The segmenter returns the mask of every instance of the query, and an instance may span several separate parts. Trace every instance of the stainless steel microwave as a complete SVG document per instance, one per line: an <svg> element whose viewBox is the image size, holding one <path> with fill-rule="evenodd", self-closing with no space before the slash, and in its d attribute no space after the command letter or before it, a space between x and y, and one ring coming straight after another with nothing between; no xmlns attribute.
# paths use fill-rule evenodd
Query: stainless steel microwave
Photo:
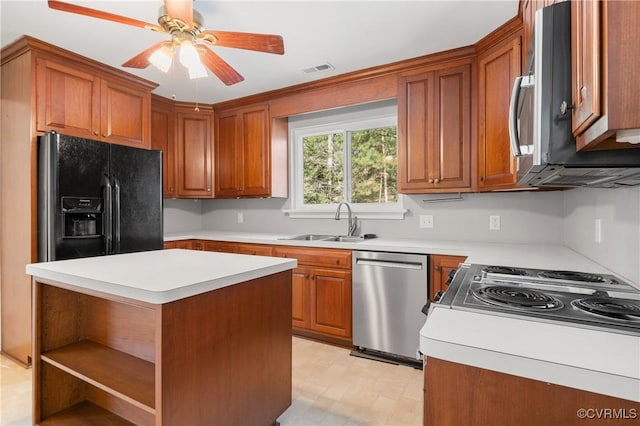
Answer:
<svg viewBox="0 0 640 426"><path fill-rule="evenodd" d="M604 187L632 186L640 184L640 149L577 152L571 124L572 87L571 72L571 1L554 4L537 10L535 14L531 45L527 57L526 74L515 79L510 103L509 126L512 152L518 159L518 184L531 186Z"/></svg>

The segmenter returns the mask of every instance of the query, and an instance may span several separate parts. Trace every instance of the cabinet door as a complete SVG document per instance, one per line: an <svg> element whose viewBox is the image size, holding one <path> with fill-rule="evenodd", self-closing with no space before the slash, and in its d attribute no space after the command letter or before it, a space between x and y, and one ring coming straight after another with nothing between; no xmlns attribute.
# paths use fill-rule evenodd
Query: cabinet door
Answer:
<svg viewBox="0 0 640 426"><path fill-rule="evenodd" d="M151 120L151 128L152 132L151 143L151 148L163 151L163 196L166 198L171 198L176 196L175 172L176 167L175 144L175 115L172 106L159 101L154 101L152 105Z"/></svg>
<svg viewBox="0 0 640 426"><path fill-rule="evenodd" d="M430 168L434 154L434 134L432 124L434 120L434 72L428 72L420 74L401 78L399 82L398 117L398 191L407 193L424 191L424 189L433 187L433 172Z"/></svg>
<svg viewBox="0 0 640 426"><path fill-rule="evenodd" d="M239 178L240 195L249 197L266 196L270 196L270 165L269 116L266 106L261 105L254 108L240 112L241 125L242 131L241 136L241 143L239 156L241 159L237 175Z"/></svg>
<svg viewBox="0 0 640 426"><path fill-rule="evenodd" d="M465 189L471 187L471 118L470 95L470 65L463 66L440 71L435 74L436 92L436 99L434 111L434 127L436 134L432 159L435 163L432 164L434 189Z"/></svg>
<svg viewBox="0 0 640 426"><path fill-rule="evenodd" d="M507 189L517 187L517 160L511 153L508 125L510 96L514 79L521 74L520 41L520 33L512 39L506 41L479 56L479 101L478 110L479 114L478 179L478 186L479 190Z"/></svg>
<svg viewBox="0 0 640 426"><path fill-rule="evenodd" d="M465 261L466 257L462 256L436 255L430 255L430 278L429 299L433 300L437 292L446 290L448 286L446 283L450 272L458 267L459 264Z"/></svg>
<svg viewBox="0 0 640 426"><path fill-rule="evenodd" d="M177 155L178 161L177 172L177 195L185 197L209 198L213 196L212 152L212 113L206 112L195 112L177 111Z"/></svg>
<svg viewBox="0 0 640 426"><path fill-rule="evenodd" d="M150 118L151 104L150 91L132 86L103 79L101 83L101 139L107 142L142 148L150 148Z"/></svg>
<svg viewBox="0 0 640 426"><path fill-rule="evenodd" d="M254 197L270 195L270 157L269 123L268 108L262 104L253 107L221 112L217 115L216 122L215 154L216 168L216 197Z"/></svg>
<svg viewBox="0 0 640 426"><path fill-rule="evenodd" d="M580 134L601 116L600 62L601 56L600 33L600 15L601 1L571 1L572 47L572 95L574 107L572 111L572 127L574 135Z"/></svg>
<svg viewBox="0 0 640 426"><path fill-rule="evenodd" d="M399 86L398 119L399 128L398 157L399 192L407 193L441 192L456 190L468 191L471 187L471 113L470 90L470 65L463 65L400 78Z"/></svg>
<svg viewBox="0 0 640 426"><path fill-rule="evenodd" d="M352 335L352 314L351 273L343 270L321 269L317 268L310 271L310 279L311 305L310 312L311 318L310 329L327 335L350 339Z"/></svg>
<svg viewBox="0 0 640 426"><path fill-rule="evenodd" d="M216 115L215 143L215 170L216 175L215 184L215 196L220 198L227 197L236 197L240 189L237 175L240 165L237 154L238 138L241 131L237 113L223 113Z"/></svg>
<svg viewBox="0 0 640 426"><path fill-rule="evenodd" d="M292 327L303 330L308 330L310 327L310 287L309 283L310 271L308 267L298 267L293 270L292 279Z"/></svg>
<svg viewBox="0 0 640 426"><path fill-rule="evenodd" d="M100 139L100 80L91 74L70 66L66 66L50 60L38 57L36 61L37 72L36 90L37 130L42 132L53 130L63 134L90 139Z"/></svg>

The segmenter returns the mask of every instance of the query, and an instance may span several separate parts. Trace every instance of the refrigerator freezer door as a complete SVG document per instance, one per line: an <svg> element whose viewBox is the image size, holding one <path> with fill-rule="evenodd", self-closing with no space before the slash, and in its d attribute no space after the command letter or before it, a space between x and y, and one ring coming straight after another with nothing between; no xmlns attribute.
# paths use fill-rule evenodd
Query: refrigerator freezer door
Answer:
<svg viewBox="0 0 640 426"><path fill-rule="evenodd" d="M162 155L160 151L140 149L117 145L111 145L111 152L110 173L113 190L113 253L123 253L159 249L163 247L162 175Z"/></svg>
<svg viewBox="0 0 640 426"><path fill-rule="evenodd" d="M109 146L100 142L61 135L51 131L40 138L39 153L38 223L39 261L47 261L86 257L105 254L104 219L103 191L101 184L108 172Z"/></svg>

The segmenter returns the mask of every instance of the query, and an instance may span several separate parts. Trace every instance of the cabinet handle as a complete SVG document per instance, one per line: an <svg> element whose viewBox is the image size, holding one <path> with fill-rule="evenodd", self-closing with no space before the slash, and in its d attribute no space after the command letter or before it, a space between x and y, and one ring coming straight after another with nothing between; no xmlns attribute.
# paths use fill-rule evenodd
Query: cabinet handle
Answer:
<svg viewBox="0 0 640 426"><path fill-rule="evenodd" d="M309 274L306 274L305 277L306 281L307 280L310 278Z"/></svg>
<svg viewBox="0 0 640 426"><path fill-rule="evenodd" d="M429 183L431 184L435 181L433 179L429 179L428 182Z"/></svg>
<svg viewBox="0 0 640 426"><path fill-rule="evenodd" d="M480 176L479 180L482 182L483 180L484 182L484 176Z"/></svg>
<svg viewBox="0 0 640 426"><path fill-rule="evenodd" d="M211 188L207 188L207 192L211 192Z"/></svg>
<svg viewBox="0 0 640 426"><path fill-rule="evenodd" d="M440 181L441 180L436 178L434 182L436 184L438 184Z"/></svg>
<svg viewBox="0 0 640 426"><path fill-rule="evenodd" d="M105 133L101 136L106 137L107 137L107 134Z"/></svg>
<svg viewBox="0 0 640 426"><path fill-rule="evenodd" d="M339 259L336 259L335 262L337 265L341 262L340 261Z"/></svg>
<svg viewBox="0 0 640 426"><path fill-rule="evenodd" d="M97 136L99 136L99 132L98 131L94 131L94 135Z"/></svg>

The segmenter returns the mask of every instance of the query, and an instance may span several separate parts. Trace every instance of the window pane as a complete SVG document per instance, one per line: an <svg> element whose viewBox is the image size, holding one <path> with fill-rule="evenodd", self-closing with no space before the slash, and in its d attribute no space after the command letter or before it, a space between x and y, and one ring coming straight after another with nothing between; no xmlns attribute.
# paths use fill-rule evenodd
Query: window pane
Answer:
<svg viewBox="0 0 640 426"><path fill-rule="evenodd" d="M351 192L351 200L355 203L397 203L397 130L396 126L392 126L351 132L351 171L352 177Z"/></svg>
<svg viewBox="0 0 640 426"><path fill-rule="evenodd" d="M344 139L341 133L328 134L304 137L302 141L303 145L303 157L304 161L303 172L303 196L305 204L325 204L338 203L344 199Z"/></svg>

